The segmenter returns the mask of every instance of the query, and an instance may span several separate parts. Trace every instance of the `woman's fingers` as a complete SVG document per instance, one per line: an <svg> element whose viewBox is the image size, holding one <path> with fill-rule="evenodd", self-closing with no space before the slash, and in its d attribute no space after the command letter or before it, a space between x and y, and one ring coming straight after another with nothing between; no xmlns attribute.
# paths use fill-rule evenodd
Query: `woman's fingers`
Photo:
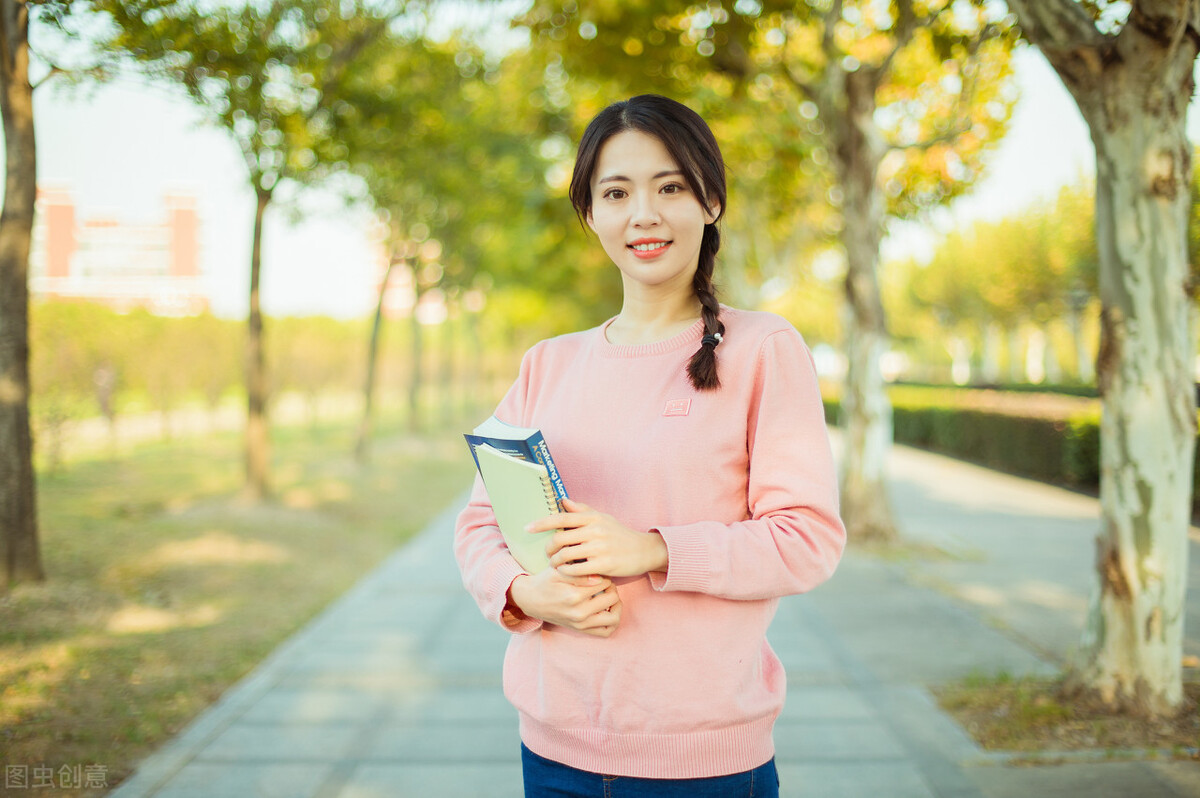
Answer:
<svg viewBox="0 0 1200 798"><path fill-rule="evenodd" d="M621 604L619 599L608 607L591 615L578 627L580 631L597 630L606 630L605 637L612 633L619 626L621 610Z"/></svg>
<svg viewBox="0 0 1200 798"><path fill-rule="evenodd" d="M556 531L549 539L546 547L547 555L552 557L559 551L565 548L579 545L588 541L591 537L584 531L577 528Z"/></svg>

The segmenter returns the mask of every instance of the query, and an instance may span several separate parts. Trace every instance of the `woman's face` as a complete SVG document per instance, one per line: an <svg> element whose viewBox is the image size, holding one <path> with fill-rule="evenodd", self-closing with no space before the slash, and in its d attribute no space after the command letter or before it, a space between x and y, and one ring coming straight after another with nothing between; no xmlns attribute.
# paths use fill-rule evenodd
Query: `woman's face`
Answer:
<svg viewBox="0 0 1200 798"><path fill-rule="evenodd" d="M657 138L639 131L627 130L612 136L601 148L591 183L592 206L586 217L589 225L597 234L604 249L622 274L625 291L649 291L655 294L679 292L691 293L705 224L716 220L719 208L708 210L691 190L679 166Z"/></svg>

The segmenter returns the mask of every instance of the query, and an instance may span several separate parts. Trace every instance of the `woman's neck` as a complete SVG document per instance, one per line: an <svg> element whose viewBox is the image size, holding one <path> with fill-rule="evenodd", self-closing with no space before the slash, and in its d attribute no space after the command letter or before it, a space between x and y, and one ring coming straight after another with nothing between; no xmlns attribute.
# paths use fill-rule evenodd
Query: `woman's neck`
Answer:
<svg viewBox="0 0 1200 798"><path fill-rule="evenodd" d="M701 304L694 294L686 297L677 297L654 300L632 298L627 293L620 313L607 328L606 336L610 343L621 345L641 345L669 339L682 332L696 322L701 316Z"/></svg>

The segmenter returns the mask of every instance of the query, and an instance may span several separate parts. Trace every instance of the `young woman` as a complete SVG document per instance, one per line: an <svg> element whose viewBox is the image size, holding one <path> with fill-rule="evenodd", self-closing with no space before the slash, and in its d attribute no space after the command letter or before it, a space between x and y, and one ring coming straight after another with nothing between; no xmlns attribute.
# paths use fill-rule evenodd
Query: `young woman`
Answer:
<svg viewBox="0 0 1200 798"><path fill-rule="evenodd" d="M564 510L530 526L530 532L558 529L548 547L552 567L531 576L508 554L480 480L457 523L455 550L465 584L487 617L512 632L504 667L504 691L519 712L526 796L777 796L772 729L784 701L786 675L765 637L780 596L808 591L831 576L844 546L833 465L812 356L795 328L775 315L727 308L715 299L712 281L726 194L723 160L713 134L697 113L663 96L643 95L609 106L592 121L581 139L570 190L571 200L621 274L624 298L620 314L596 328L540 342L524 356L518 378L496 411L498 419L542 430L571 496Z"/></svg>

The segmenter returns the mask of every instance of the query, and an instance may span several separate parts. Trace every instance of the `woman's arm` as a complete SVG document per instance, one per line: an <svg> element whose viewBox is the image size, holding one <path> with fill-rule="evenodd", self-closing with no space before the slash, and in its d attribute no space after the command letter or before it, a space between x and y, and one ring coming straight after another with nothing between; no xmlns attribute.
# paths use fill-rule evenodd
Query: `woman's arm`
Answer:
<svg viewBox="0 0 1200 798"><path fill-rule="evenodd" d="M749 464L747 504L751 517L736 523L702 522L656 528L669 549L670 567L665 574L650 574L655 589L702 592L734 599L760 599L805 592L825 581L833 573L845 547L846 532L839 515L836 472L829 443L815 367L808 348L794 328L770 334L761 346L756 367L754 398L747 421Z"/></svg>

